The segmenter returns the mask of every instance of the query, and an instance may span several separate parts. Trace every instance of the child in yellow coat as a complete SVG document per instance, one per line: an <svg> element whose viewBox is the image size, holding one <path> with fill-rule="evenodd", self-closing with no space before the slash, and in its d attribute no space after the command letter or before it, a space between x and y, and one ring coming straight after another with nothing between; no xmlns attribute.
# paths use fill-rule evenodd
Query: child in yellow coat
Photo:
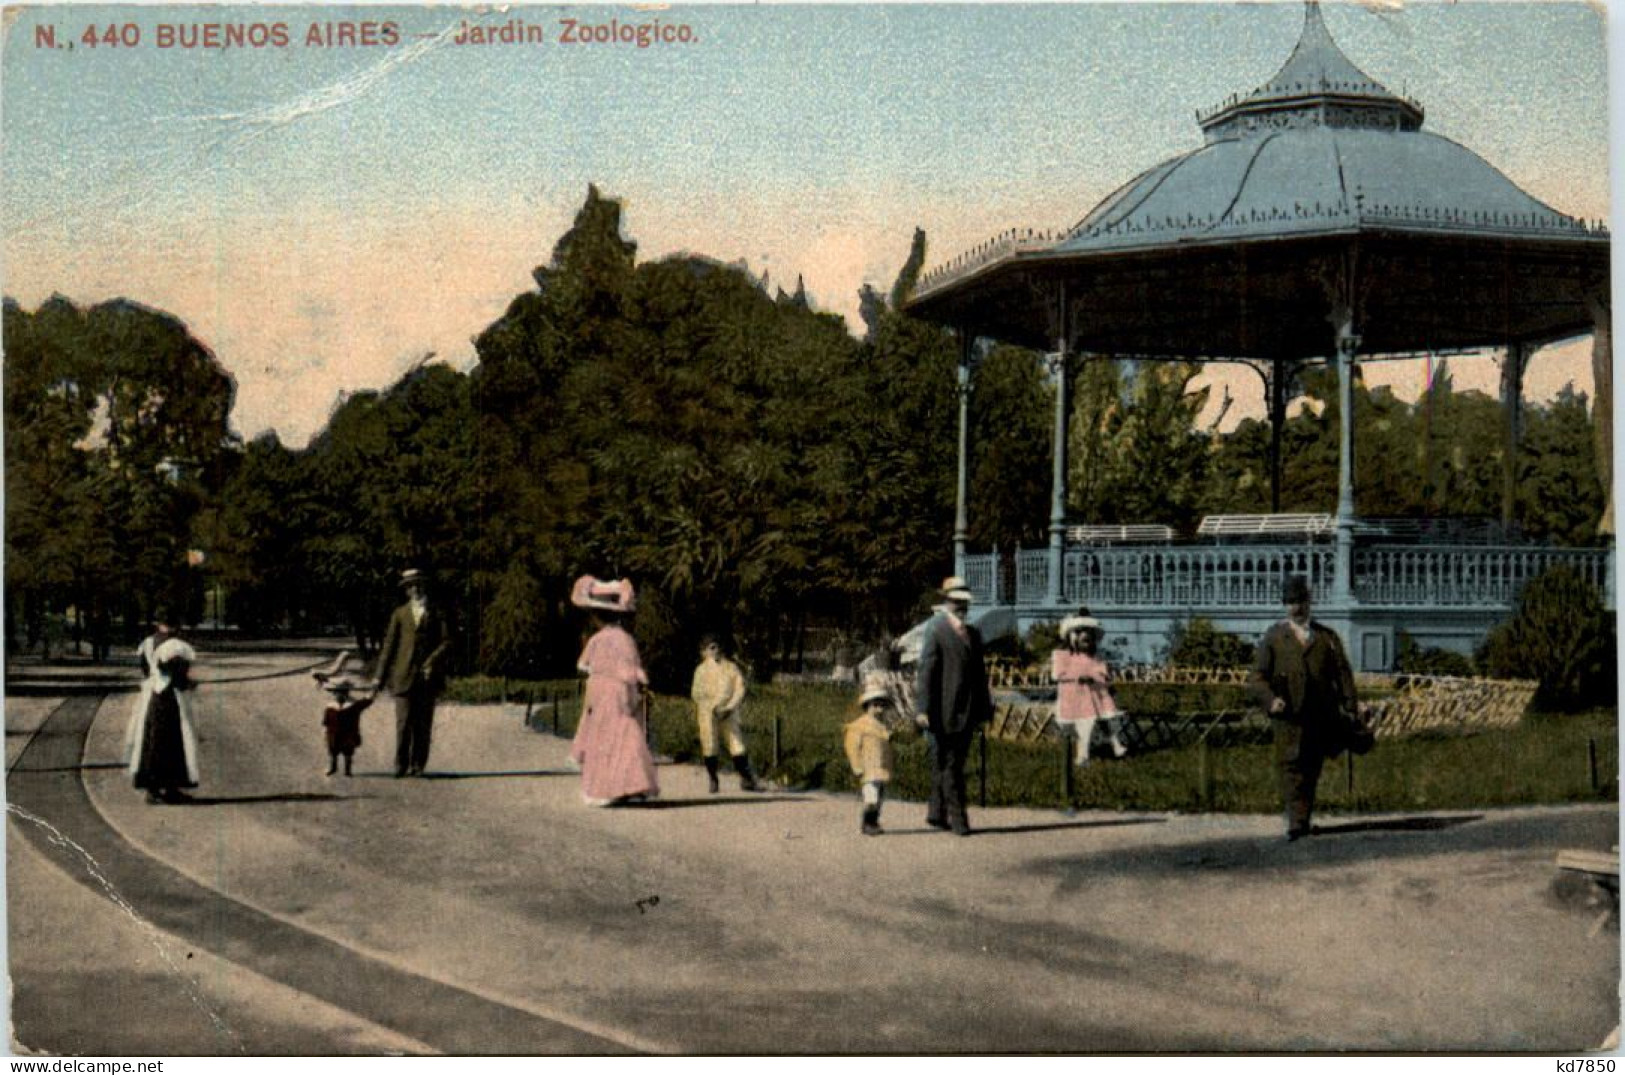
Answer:
<svg viewBox="0 0 1625 1075"><path fill-rule="evenodd" d="M889 780L893 761L890 732L879 716L891 703L890 693L882 681L869 681L860 696L861 715L844 727L844 748L853 770L862 783L863 810L861 833L872 836L882 834L879 817L886 784Z"/></svg>

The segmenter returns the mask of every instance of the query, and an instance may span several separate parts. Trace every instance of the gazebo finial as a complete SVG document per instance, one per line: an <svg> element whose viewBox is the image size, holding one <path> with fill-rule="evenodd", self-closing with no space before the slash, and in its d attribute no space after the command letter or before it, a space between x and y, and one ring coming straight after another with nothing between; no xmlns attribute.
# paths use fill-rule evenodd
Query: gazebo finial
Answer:
<svg viewBox="0 0 1625 1075"><path fill-rule="evenodd" d="M1303 25L1298 42L1287 60L1272 78L1246 96L1234 97L1199 120L1209 141L1289 126L1338 126L1415 131L1421 127L1423 112L1419 105L1394 94L1355 65L1337 45L1325 23L1318 0L1305 0Z"/></svg>

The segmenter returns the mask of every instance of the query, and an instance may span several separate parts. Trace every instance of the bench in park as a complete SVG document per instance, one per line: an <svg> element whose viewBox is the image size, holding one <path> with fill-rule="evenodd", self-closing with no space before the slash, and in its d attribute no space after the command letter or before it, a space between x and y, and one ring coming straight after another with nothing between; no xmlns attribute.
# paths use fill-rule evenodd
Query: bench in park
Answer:
<svg viewBox="0 0 1625 1075"><path fill-rule="evenodd" d="M1617 844L1610 853L1588 850L1563 850L1558 853L1556 862L1558 869L1572 875L1577 874L1592 881L1594 896L1600 889L1600 900L1606 903L1588 934L1594 939L1618 913L1619 877L1619 854Z"/></svg>
<svg viewBox="0 0 1625 1075"><path fill-rule="evenodd" d="M1155 544L1172 542L1174 535L1173 529L1165 525L1149 524L1123 524L1119 525L1075 525L1067 527L1065 534L1067 542L1074 545L1105 546L1127 544Z"/></svg>
<svg viewBox="0 0 1625 1075"><path fill-rule="evenodd" d="M1617 845L1611 853L1587 850L1563 850L1557 854L1557 865L1559 869L1583 875L1617 895L1619 882L1619 855Z"/></svg>
<svg viewBox="0 0 1625 1075"><path fill-rule="evenodd" d="M1197 537L1227 538L1292 537L1305 539L1332 534L1336 528L1330 514L1296 513L1265 514L1210 515L1203 518L1197 529Z"/></svg>

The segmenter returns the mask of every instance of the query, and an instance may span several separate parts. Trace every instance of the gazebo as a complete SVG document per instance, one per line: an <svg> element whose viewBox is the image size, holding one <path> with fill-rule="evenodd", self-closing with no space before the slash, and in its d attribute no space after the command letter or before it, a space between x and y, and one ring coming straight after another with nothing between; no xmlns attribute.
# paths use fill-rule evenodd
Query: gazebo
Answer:
<svg viewBox="0 0 1625 1075"><path fill-rule="evenodd" d="M1125 633L1115 641L1132 655L1147 656L1171 621L1200 614L1236 630L1253 631L1278 614L1278 582L1287 570L1310 574L1322 616L1344 631L1361 667L1389 668L1398 627L1434 644L1464 649L1507 612L1520 584L1553 563L1568 563L1607 587L1611 550L1388 544L1364 534L1354 511L1353 363L1494 348L1503 351L1501 386L1506 418L1504 515L1510 516L1523 373L1530 356L1540 346L1591 333L1603 473L1611 475L1609 234L1534 199L1470 149L1424 129L1424 108L1376 83L1342 53L1310 0L1297 46L1277 74L1262 86L1197 115L1204 144L1137 175L1064 232L1012 230L922 275L908 308L913 315L953 328L961 342L958 506L954 537L955 564L985 603L1023 622L1052 618L1082 602L1111 611ZM1338 501L1317 541L1309 524L1291 541L1252 540L1243 544L1094 546L1068 542L1065 477L1070 388L1078 363L1103 358L1247 363L1263 374L1272 429L1272 477L1278 498L1280 431L1286 416L1288 378L1302 362L1331 362L1338 373L1341 423ZM1045 351L1056 387L1052 501L1048 549L1018 551L1013 587L1002 584L995 557L969 554L966 508L968 410L977 340L984 336ZM1611 493L1601 527L1612 534Z"/></svg>

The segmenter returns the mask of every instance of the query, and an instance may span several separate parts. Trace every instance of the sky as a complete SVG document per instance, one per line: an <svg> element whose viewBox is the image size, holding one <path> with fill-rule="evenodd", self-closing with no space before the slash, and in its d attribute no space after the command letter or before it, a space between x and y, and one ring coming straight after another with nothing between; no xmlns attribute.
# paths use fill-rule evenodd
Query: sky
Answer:
<svg viewBox="0 0 1625 1075"><path fill-rule="evenodd" d="M927 231L930 266L1010 227L1066 228L1137 173L1202 142L1193 113L1267 81L1289 54L1303 22L1301 3L591 7L8 7L0 63L0 200L4 293L31 310L55 292L83 305L123 296L181 317L237 380L233 428L247 439L272 428L292 447L319 431L342 392L386 387L427 354L469 369L473 338L527 289L593 184L625 203L624 230L644 260L684 251L747 265L790 291L800 275L815 306L856 320L860 285L891 286L917 225ZM1426 129L1464 143L1549 206L1585 218L1609 217L1606 39L1600 10L1573 2L1415 4L1326 5L1325 23L1348 56L1371 76L1425 105ZM1547 399L1569 381L1591 390L1587 340L1537 353L1526 381L1527 398ZM286 46L182 47L205 23L284 28ZM688 39L636 44L563 41L567 20L602 33L643 25ZM1374 365L1365 376L1410 398L1422 386L1420 363ZM458 43L466 27L492 31L517 22L540 33L541 43ZM1219 375L1235 396L1229 420L1262 411L1255 374ZM1492 360L1452 359L1456 386L1496 390ZM307 40L364 21L373 24L370 44Z"/></svg>

